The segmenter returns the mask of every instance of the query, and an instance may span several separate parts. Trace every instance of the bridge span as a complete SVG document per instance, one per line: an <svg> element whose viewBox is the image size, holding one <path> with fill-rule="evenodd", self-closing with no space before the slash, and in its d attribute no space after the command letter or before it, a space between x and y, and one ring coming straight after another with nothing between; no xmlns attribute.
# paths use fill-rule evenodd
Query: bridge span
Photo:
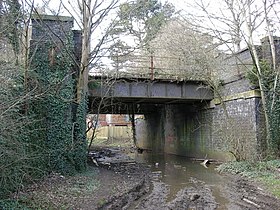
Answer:
<svg viewBox="0 0 280 210"><path fill-rule="evenodd" d="M139 112L152 112L155 104L187 104L212 100L214 96L213 92L206 83L205 81L195 81L187 80L179 81L172 79L156 79L152 80L147 78L113 78L109 79L104 77L93 77L91 82L95 88L89 89L89 97L91 112L97 112L96 108L97 104L103 101L104 105L107 104L107 109L99 110L103 113L108 113L115 109L115 113L125 113L128 107L126 106L137 105Z"/></svg>

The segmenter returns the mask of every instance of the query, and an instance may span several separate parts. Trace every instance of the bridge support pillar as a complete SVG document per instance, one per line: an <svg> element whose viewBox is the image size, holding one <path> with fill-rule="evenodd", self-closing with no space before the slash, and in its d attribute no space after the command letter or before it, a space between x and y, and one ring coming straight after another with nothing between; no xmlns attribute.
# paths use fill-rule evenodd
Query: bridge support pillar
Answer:
<svg viewBox="0 0 280 210"><path fill-rule="evenodd" d="M164 125L163 129L164 133L164 143L165 141L164 147L164 151L167 153L176 154L177 150L176 147L178 140L178 130L177 132L178 127L176 125L175 113L176 111L174 106L170 105L166 105L165 108Z"/></svg>
<svg viewBox="0 0 280 210"><path fill-rule="evenodd" d="M143 149L152 150L156 152L163 152L164 150L164 137L163 126L164 122L163 115L163 106L160 106L157 110L157 112L150 113L144 115L144 118L136 118L136 146Z"/></svg>

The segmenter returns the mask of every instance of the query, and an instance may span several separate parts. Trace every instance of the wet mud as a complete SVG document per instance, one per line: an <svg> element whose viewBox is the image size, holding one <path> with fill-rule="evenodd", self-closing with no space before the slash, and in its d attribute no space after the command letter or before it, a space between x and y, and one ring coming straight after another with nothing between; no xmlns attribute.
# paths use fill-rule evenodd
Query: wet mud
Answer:
<svg viewBox="0 0 280 210"><path fill-rule="evenodd" d="M257 209L270 210L280 210L280 201L269 194L257 184L238 176L224 175L221 177L217 172L206 169L198 163L185 163L185 158L180 162L174 161L175 156L170 159L157 156L157 159L151 159L143 163L137 162L127 154L135 151L133 149L125 150L118 148L98 148L90 153L89 158L89 174L82 174L75 176L64 177L59 174L52 174L41 182L35 183L22 191L15 194L13 198L25 203L31 209L64 209L87 210L184 210L188 209L195 210L253 210ZM201 173L199 177L197 173Z"/></svg>
<svg viewBox="0 0 280 210"><path fill-rule="evenodd" d="M131 186L130 190L117 197L113 197L109 202L98 208L99 209L104 209L155 210L169 210L173 209L180 210L186 209L209 210L220 209L239 210L268 209L275 210L280 209L280 201L267 193L255 183L238 176L226 175L226 182L220 186L220 191L226 199L227 203L222 205L217 201L210 186L202 181L192 177L188 180L192 185L185 187L178 191L175 197L170 200L170 186L163 182L155 178L158 174L151 172L148 168L141 164L139 168L139 164L122 153L116 154L119 151L110 151L108 156L106 157L101 156L96 158L97 162L109 170L112 170L127 177L131 177L137 185ZM142 177L138 176L142 173Z"/></svg>

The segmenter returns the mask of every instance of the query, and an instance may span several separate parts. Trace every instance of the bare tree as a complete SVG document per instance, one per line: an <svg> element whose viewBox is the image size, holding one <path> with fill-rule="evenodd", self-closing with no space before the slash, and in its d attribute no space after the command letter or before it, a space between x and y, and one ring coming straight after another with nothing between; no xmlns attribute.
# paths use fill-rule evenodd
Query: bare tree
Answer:
<svg viewBox="0 0 280 210"><path fill-rule="evenodd" d="M67 5L62 2L63 6L72 16L76 17L76 21L78 24L82 32L82 43L80 68L79 73L77 87L77 101L79 104L83 96L87 94L87 86L88 80L89 68L92 63L95 63L101 50L101 48L109 34L109 31L112 29L110 23L108 28L104 30L103 34L98 41L92 36L97 29L104 23L105 19L112 10L117 6L118 0L103 1L101 0L79 0L76 5L68 1L69 5ZM79 8L79 14L75 13L74 14L75 8ZM92 39L94 39L94 46L92 43Z"/></svg>
<svg viewBox="0 0 280 210"><path fill-rule="evenodd" d="M271 27L276 24L275 19L279 22L279 18L276 14L279 9L279 1L269 0L258 1L250 0L223 0L219 1L221 6L213 12L210 9L210 1L206 2L201 0L196 0L196 6L201 10L201 18L196 16L197 20L204 19L203 23L193 19L192 23L196 26L200 26L204 30L216 37L226 49L233 53L240 49L242 44L249 49L253 63L252 64L256 70L254 73L252 66L251 68L245 65L245 71L250 72L256 76L261 95L261 99L264 112L266 128L266 135L267 145L270 149L275 150L275 147L279 147L279 142L276 138L271 135L276 132L278 128L275 127L273 121L273 116L275 116L275 111L276 99L279 95L277 89L279 81L278 70L276 70L277 64L276 66L275 44ZM271 63L270 76L273 75L273 80L268 83L273 84L272 90L267 84L267 74L261 63L262 55L258 52L257 45L260 41L257 34L261 31L266 32L269 39L269 43L271 55L271 60L269 57L267 62ZM278 142L275 144L271 142ZM238 62L242 62L240 59Z"/></svg>
<svg viewBox="0 0 280 210"><path fill-rule="evenodd" d="M167 24L159 33L157 37L151 41L151 48L154 52L154 63L156 74L175 75L179 78L186 79L200 79L209 80L215 73L215 69L220 68L219 55L219 51L213 40L213 37L206 33L199 31L191 25L188 21L179 19L174 19Z"/></svg>

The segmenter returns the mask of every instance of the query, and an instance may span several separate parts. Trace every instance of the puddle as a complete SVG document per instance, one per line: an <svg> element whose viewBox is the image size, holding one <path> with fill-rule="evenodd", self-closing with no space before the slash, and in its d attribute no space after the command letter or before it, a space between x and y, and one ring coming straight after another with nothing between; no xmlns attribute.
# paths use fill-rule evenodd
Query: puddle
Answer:
<svg viewBox="0 0 280 210"><path fill-rule="evenodd" d="M223 196L223 187L227 181L225 177L219 174L215 169L215 165L210 165L206 168L198 162L191 160L185 157L173 155L163 154L156 154L148 152L144 152L141 154L136 154L135 161L147 164L151 168L153 180L155 181L162 182L168 186L170 190L167 201L173 200L176 196L177 192L186 187L190 186L190 187L198 184L205 183L206 186L211 189L216 202L220 204L217 209L227 209L226 205L230 202Z"/></svg>

